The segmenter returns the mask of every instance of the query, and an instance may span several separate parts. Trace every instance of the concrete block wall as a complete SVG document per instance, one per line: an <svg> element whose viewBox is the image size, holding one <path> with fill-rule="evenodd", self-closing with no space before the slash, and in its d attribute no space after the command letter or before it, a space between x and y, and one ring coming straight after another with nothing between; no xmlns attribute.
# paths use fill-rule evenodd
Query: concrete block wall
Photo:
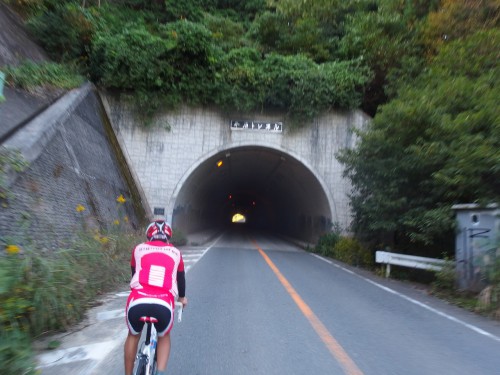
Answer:
<svg viewBox="0 0 500 375"><path fill-rule="evenodd" d="M140 208L141 202L137 204L137 195L127 176L110 139L111 131L106 131L106 115L99 98L92 85L88 84L79 89L71 91L41 115L28 124L5 142L2 146L20 151L30 166L21 173L12 175L9 181L10 196L0 211L0 234L5 240L19 244L27 243L31 239L44 240L44 246L49 249L60 245L84 227L107 229L112 228L115 220L121 220L121 224L128 228L138 227L144 223L144 213ZM115 200L121 194L128 200L122 206ZM77 205L85 206L85 212L76 212ZM128 224L123 222L124 216L128 216Z"/></svg>

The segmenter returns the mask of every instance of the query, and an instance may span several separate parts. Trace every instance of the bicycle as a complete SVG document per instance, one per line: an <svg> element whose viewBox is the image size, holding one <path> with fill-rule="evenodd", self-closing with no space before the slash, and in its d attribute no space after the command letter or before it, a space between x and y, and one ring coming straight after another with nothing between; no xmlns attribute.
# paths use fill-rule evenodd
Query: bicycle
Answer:
<svg viewBox="0 0 500 375"><path fill-rule="evenodd" d="M136 357L134 375L155 375L157 368L157 358L156 354L157 336L157 332L154 325L158 320L154 317L143 316L139 319L146 324L146 334L145 339L141 344L140 348ZM175 307L178 312L177 314L178 318L178 323L182 321L183 304L179 302L175 302Z"/></svg>

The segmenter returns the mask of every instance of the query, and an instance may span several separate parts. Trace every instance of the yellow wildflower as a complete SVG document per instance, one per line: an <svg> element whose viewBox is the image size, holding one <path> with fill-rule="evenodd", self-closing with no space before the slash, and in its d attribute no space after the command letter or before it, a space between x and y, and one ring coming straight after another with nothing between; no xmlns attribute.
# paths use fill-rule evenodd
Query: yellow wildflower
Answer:
<svg viewBox="0 0 500 375"><path fill-rule="evenodd" d="M115 225L119 225L120 223L120 221L118 220L114 220L113 224Z"/></svg>
<svg viewBox="0 0 500 375"><path fill-rule="evenodd" d="M10 254L15 254L19 253L20 249L17 245L7 245L5 248L6 252Z"/></svg>
<svg viewBox="0 0 500 375"><path fill-rule="evenodd" d="M102 237L101 236L100 241L102 244L107 244L109 242L109 238L107 237Z"/></svg>
<svg viewBox="0 0 500 375"><path fill-rule="evenodd" d="M120 196L115 200L119 203L122 204L126 202L126 200L121 193Z"/></svg>
<svg viewBox="0 0 500 375"><path fill-rule="evenodd" d="M76 206L76 211L79 212L81 212L85 210L85 207L83 205L79 204Z"/></svg>
<svg viewBox="0 0 500 375"><path fill-rule="evenodd" d="M128 222L129 220L128 216L125 216L124 219L125 222Z"/></svg>

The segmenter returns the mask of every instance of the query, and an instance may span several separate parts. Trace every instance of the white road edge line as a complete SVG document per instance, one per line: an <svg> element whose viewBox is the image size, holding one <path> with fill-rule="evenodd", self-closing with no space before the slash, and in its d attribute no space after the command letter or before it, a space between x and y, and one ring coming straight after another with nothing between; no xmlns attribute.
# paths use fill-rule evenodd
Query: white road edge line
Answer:
<svg viewBox="0 0 500 375"><path fill-rule="evenodd" d="M219 241L223 234L221 234L210 246L203 250L201 254L197 260L195 264L187 266L185 272L187 273L192 267L193 266L210 250L213 246L215 246L218 241Z"/></svg>
<svg viewBox="0 0 500 375"><path fill-rule="evenodd" d="M392 289L375 282L358 274L335 263L316 254L310 254L313 256L348 273L355 275L369 283L410 302L434 313L449 320L464 326L480 334L488 337L496 341L500 341L500 337L497 336L480 328L465 322L441 311L424 304Z"/></svg>

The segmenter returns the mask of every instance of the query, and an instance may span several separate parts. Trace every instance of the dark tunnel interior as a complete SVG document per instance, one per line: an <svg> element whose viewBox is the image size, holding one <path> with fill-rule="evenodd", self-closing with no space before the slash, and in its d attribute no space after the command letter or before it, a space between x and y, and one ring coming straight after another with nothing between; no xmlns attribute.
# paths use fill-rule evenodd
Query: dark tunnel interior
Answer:
<svg viewBox="0 0 500 375"><path fill-rule="evenodd" d="M204 229L228 229L240 224L258 230L308 241L314 241L331 227L331 217L330 206L324 190L314 174L302 163L293 157L278 150L262 147L246 146L221 151L201 163L186 180L180 190L176 200L171 223L186 234ZM240 214L245 218L244 223L233 223L234 214Z"/></svg>

